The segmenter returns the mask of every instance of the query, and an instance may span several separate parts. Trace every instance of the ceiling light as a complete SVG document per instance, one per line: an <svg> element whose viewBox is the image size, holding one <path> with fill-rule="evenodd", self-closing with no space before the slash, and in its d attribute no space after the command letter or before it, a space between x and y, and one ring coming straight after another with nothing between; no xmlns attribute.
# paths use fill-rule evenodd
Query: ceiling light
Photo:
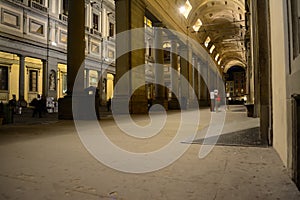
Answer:
<svg viewBox="0 0 300 200"><path fill-rule="evenodd" d="M185 6L181 6L179 10L181 14L184 14L186 11Z"/></svg>
<svg viewBox="0 0 300 200"><path fill-rule="evenodd" d="M212 45L210 49L210 53L214 53L213 52L215 48L215 45Z"/></svg>
<svg viewBox="0 0 300 200"><path fill-rule="evenodd" d="M194 31L197 32L198 32L200 28L202 25L202 21L199 19L198 19L193 27Z"/></svg>
<svg viewBox="0 0 300 200"><path fill-rule="evenodd" d="M189 0L187 0L185 4L179 8L180 13L183 14L186 19L187 19L189 14L192 9L192 5L190 4Z"/></svg>
<svg viewBox="0 0 300 200"><path fill-rule="evenodd" d="M215 61L218 61L219 55L218 53L215 57Z"/></svg>
<svg viewBox="0 0 300 200"><path fill-rule="evenodd" d="M209 47L208 46L211 40L209 36L208 36L205 41L205 44L204 42L205 47Z"/></svg>

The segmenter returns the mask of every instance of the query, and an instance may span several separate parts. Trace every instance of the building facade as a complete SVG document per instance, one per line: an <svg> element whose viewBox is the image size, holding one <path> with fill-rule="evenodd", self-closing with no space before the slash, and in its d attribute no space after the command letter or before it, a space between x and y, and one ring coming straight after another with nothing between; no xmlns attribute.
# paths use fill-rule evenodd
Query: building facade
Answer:
<svg viewBox="0 0 300 200"><path fill-rule="evenodd" d="M0 75L1 79L0 86L0 101L7 102L15 94L18 100L25 100L25 102L29 102L39 94L56 99L61 98L67 93L67 55L68 23L68 0L0 0L0 7L1 14L0 29ZM100 92L101 103L105 104L106 100L112 97L113 93L113 85L115 70L115 25L114 0L99 1L85 1L85 87L98 87Z"/></svg>

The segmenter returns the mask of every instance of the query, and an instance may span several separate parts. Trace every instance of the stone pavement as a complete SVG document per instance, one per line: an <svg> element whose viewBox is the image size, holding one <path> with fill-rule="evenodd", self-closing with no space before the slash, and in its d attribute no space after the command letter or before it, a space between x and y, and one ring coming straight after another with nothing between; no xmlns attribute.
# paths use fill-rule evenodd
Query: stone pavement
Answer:
<svg viewBox="0 0 300 200"><path fill-rule="evenodd" d="M50 121L48 124L46 120L42 123L10 125L0 125L0 199L63 199L105 199L109 200L118 199L130 200L153 199L176 199L180 200L187 199L195 200L236 199L289 199L300 199L300 194L273 148L233 146L215 146L208 156L202 159L197 158L201 144L192 144L182 157L167 167L154 172L138 174L133 174L117 171L106 166L94 158L83 145L79 137L72 121ZM136 153L153 151L162 147L173 139L181 114L177 112L168 112L168 119L164 128L159 134L147 139L136 139L122 133L109 116L99 122L108 138L119 147ZM242 130L246 124L253 124L247 128L255 127L257 119L247 118L245 112L235 112L233 108L226 116L224 132ZM211 114L208 109L201 110L200 123L198 129L200 133L209 123ZM148 116L133 116L134 121L140 125L145 125L150 122ZM184 138L189 139L191 133L187 132ZM188 145L183 142L177 145ZM88 128L86 134L90 134Z"/></svg>

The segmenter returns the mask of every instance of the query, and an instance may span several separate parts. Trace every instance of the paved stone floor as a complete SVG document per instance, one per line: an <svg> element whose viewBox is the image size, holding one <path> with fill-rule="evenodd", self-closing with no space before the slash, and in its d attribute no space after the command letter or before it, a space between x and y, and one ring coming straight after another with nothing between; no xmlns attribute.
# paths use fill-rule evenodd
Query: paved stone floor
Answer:
<svg viewBox="0 0 300 200"><path fill-rule="evenodd" d="M58 200L71 199L105 199L109 200L118 199L130 200L159 199L182 200L189 199L193 200L238 199L271 199L285 199L289 200L300 199L300 194L273 148L226 146L215 146L209 155L202 159L197 158L201 144L192 144L182 157L167 167L157 171L141 174L123 173L107 167L93 157L84 146L79 138L72 121L52 121L48 123L32 124L4 125L0 126L0 199L52 199ZM107 135L114 143L123 148L135 152L152 151L168 143L175 135L170 133L175 129L178 122L178 113L170 112L168 116L168 123L162 133L148 140L135 140L123 134L115 125L112 119L108 118L100 121L101 126ZM228 112L226 116L225 132L235 129L240 130L250 125L257 126L257 119L247 118L245 112ZM199 132L208 125L210 114L208 110L203 110L199 127ZM134 116L134 120L139 124L145 124L149 119L145 116ZM190 133L186 133L186 138L190 137Z"/></svg>

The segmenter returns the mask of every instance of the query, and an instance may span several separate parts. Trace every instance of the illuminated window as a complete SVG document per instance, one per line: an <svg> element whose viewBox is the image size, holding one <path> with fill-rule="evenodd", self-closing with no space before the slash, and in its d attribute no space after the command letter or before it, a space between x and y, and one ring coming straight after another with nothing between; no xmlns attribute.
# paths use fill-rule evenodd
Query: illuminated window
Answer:
<svg viewBox="0 0 300 200"><path fill-rule="evenodd" d="M187 0L185 4L186 5L184 5L179 9L181 14L183 14L186 19L187 19L189 14L192 9L192 5L190 4L189 0Z"/></svg>
<svg viewBox="0 0 300 200"><path fill-rule="evenodd" d="M210 37L206 37L208 38L206 39L204 44L206 48L207 47L208 47L209 44L211 40Z"/></svg>
<svg viewBox="0 0 300 200"><path fill-rule="evenodd" d="M193 27L194 31L198 32L202 25L202 21L199 19L198 19Z"/></svg>
<svg viewBox="0 0 300 200"><path fill-rule="evenodd" d="M211 45L213 46L210 48L210 53L214 53L213 52L215 48L215 45Z"/></svg>
<svg viewBox="0 0 300 200"><path fill-rule="evenodd" d="M8 90L8 67L6 67L0 66L0 90Z"/></svg>
<svg viewBox="0 0 300 200"><path fill-rule="evenodd" d="M144 25L147 27L152 27L152 21L148 19L148 18L144 16Z"/></svg>
<svg viewBox="0 0 300 200"><path fill-rule="evenodd" d="M36 70L29 70L29 91L33 92L37 92L38 90L38 71Z"/></svg>
<svg viewBox="0 0 300 200"><path fill-rule="evenodd" d="M62 88L63 94L66 94L67 90L67 73L63 72L62 73L61 77L62 75Z"/></svg>

